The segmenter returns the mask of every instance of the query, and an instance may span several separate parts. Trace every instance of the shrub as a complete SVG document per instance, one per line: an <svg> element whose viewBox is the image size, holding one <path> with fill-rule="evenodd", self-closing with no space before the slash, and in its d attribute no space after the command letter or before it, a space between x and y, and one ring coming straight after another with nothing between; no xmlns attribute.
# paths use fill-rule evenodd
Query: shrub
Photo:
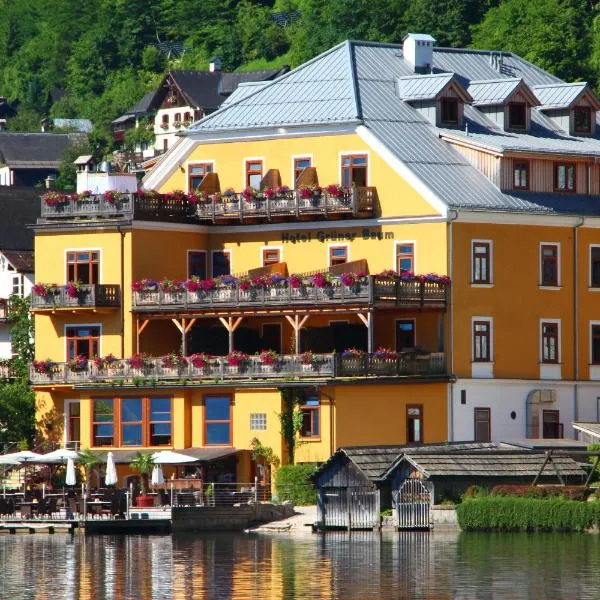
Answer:
<svg viewBox="0 0 600 600"><path fill-rule="evenodd" d="M311 481L309 479L315 469L314 465L302 464L295 465L286 465L277 470L275 476L275 485L278 497L280 501L290 500L294 505L311 505L316 503L316 493Z"/></svg>
<svg viewBox="0 0 600 600"><path fill-rule="evenodd" d="M561 497L567 500L585 501L591 492L580 486L536 486L514 485L497 485L492 488L491 495L496 496L507 496L533 498L543 499L544 498L554 498Z"/></svg>
<svg viewBox="0 0 600 600"><path fill-rule="evenodd" d="M595 503L578 502L554 498L545 500L529 498L490 496L476 499L467 499L457 507L457 516L460 527L465 531L482 530L531 532L536 531L583 531L594 524L597 524L600 517L600 507Z"/></svg>
<svg viewBox="0 0 600 600"><path fill-rule="evenodd" d="M471 499L483 496L487 494L486 490L476 485L470 485L465 491L463 495L463 499Z"/></svg>

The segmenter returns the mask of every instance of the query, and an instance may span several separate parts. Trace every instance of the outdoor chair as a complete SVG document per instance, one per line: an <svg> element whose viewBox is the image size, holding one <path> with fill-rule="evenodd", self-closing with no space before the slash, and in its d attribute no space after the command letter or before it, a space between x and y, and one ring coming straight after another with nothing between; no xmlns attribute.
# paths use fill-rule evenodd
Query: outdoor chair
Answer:
<svg viewBox="0 0 600 600"><path fill-rule="evenodd" d="M77 500L74 498L68 498L68 506L71 514L71 518L75 518L75 515L78 515L80 511L79 510L79 506Z"/></svg>
<svg viewBox="0 0 600 600"><path fill-rule="evenodd" d="M20 506L20 513L21 519L31 519L32 517L32 508L30 504L24 504Z"/></svg>

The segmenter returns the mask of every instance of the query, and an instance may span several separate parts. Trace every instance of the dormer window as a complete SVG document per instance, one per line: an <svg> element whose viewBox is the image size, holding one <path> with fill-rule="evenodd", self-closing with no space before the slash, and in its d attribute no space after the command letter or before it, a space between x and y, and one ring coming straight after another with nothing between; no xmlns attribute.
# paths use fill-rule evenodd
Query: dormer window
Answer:
<svg viewBox="0 0 600 600"><path fill-rule="evenodd" d="M441 124L446 125L457 125L459 120L458 105L458 100L454 98L441 98Z"/></svg>
<svg viewBox="0 0 600 600"><path fill-rule="evenodd" d="M592 112L590 107L574 107L574 133L587 134L591 133L592 116Z"/></svg>
<svg viewBox="0 0 600 600"><path fill-rule="evenodd" d="M527 125L527 104L519 102L514 102L508 104L509 122L509 128L514 129L525 129Z"/></svg>

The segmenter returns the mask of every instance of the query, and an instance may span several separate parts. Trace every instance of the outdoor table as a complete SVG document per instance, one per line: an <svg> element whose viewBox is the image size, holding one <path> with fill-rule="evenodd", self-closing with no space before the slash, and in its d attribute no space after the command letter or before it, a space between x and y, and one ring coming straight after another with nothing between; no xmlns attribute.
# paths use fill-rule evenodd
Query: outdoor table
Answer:
<svg viewBox="0 0 600 600"><path fill-rule="evenodd" d="M38 506L39 503L35 502L26 502L24 501L19 503L20 504L14 508L18 508L21 514L21 518L26 517L33 517L33 508Z"/></svg>

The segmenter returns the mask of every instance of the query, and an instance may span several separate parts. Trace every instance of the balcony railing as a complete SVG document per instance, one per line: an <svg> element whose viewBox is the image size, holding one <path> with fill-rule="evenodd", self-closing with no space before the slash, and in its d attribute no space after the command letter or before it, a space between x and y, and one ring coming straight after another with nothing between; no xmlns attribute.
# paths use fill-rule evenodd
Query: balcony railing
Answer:
<svg viewBox="0 0 600 600"><path fill-rule="evenodd" d="M263 194L249 199L242 193L215 195L206 200L198 197L192 202L185 196L164 195L122 194L118 200L108 199L102 194L81 198L67 196L50 204L41 199L41 219L113 217L134 218L141 220L193 223L216 223L233 220L242 222L254 219L266 220L286 218L296 219L302 216L317 216L327 218L335 218L347 216L362 217L372 216L375 208L375 187L363 187L346 191L341 194L330 194L326 190L305 199L299 191L284 192L268 197Z"/></svg>
<svg viewBox="0 0 600 600"><path fill-rule="evenodd" d="M79 384L121 382L160 381L178 383L208 380L214 381L265 380L332 378L379 377L426 377L447 375L445 352L420 355L402 354L393 359L378 358L374 355L346 358L341 355L331 354L314 355L311 364L303 364L300 355L283 355L272 365L264 365L258 357L251 357L238 366L230 366L225 357L207 359L206 366L196 367L190 363L179 367L164 367L162 358L147 358L142 368L131 367L126 359L120 359L103 368L98 368L90 361L84 369L73 370L65 363L51 363L41 373L32 366L29 371L32 384Z"/></svg>
<svg viewBox="0 0 600 600"><path fill-rule="evenodd" d="M179 291L136 291L133 295L133 309L137 311L150 311L205 310L217 308L278 307L284 308L294 306L376 304L380 303L407 308L425 308L446 309L449 286L429 281L405 281L398 277L393 278L376 276L369 276L351 286L344 285L339 281L321 288L305 285L297 287L274 285L265 285L258 287L248 287L241 283L219 286L207 291L200 289L196 291L183 290Z"/></svg>
<svg viewBox="0 0 600 600"><path fill-rule="evenodd" d="M31 308L34 310L53 310L57 308L84 308L107 307L119 307L121 303L120 290L120 285L115 285L90 284L88 285L81 285L77 295L73 297L68 294L68 286L58 286L42 294L33 289L31 299Z"/></svg>

